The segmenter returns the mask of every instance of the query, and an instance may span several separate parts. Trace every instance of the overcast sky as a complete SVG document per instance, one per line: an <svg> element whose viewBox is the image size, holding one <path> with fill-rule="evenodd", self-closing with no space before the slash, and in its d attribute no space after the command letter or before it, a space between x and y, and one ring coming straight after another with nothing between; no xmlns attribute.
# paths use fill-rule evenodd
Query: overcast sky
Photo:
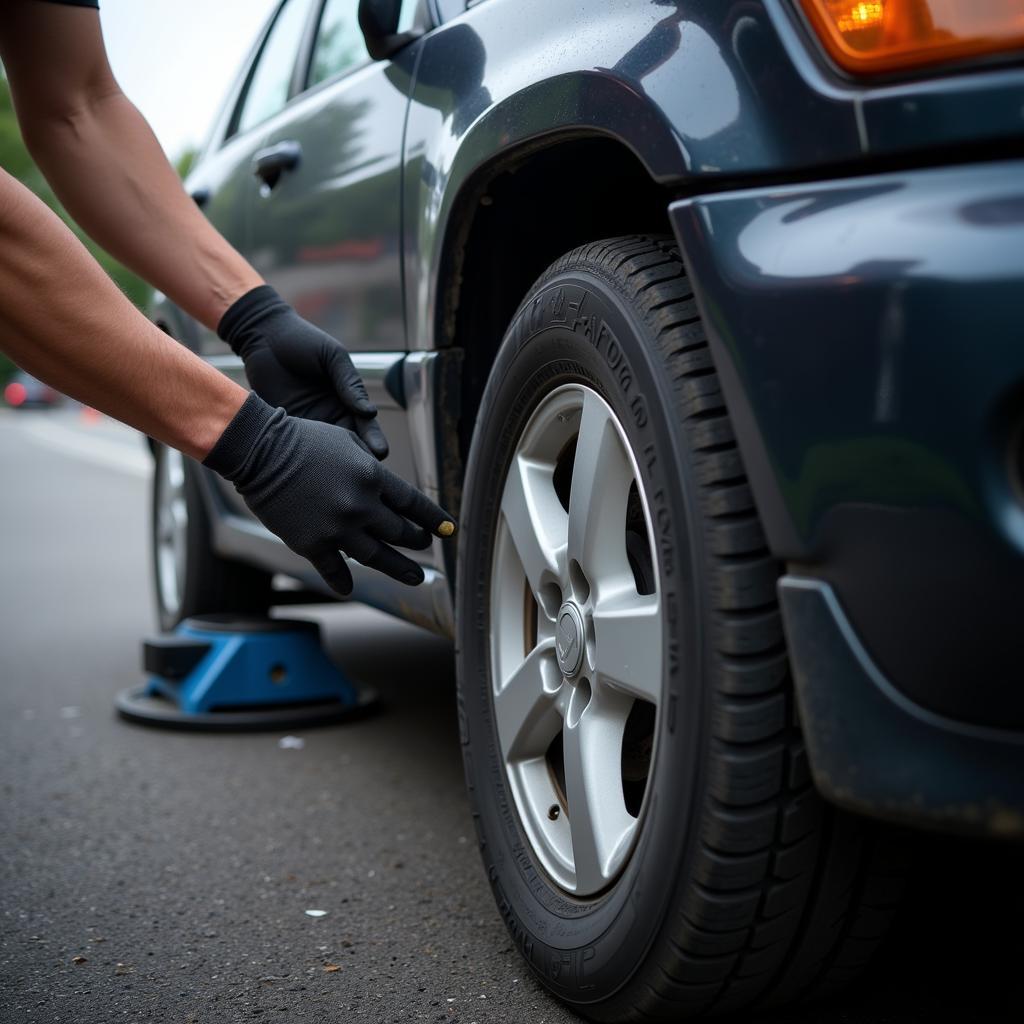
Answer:
<svg viewBox="0 0 1024 1024"><path fill-rule="evenodd" d="M111 64L120 85L148 119L169 156L175 158L186 148L201 143L235 74L276 0L100 0L101 21Z"/></svg>

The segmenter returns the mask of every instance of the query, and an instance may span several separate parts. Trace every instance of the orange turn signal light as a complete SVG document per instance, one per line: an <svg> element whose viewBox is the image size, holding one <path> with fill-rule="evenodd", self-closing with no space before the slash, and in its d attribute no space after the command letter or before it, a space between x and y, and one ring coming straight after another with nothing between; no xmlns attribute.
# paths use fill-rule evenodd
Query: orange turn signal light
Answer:
<svg viewBox="0 0 1024 1024"><path fill-rule="evenodd" d="M831 57L845 70L859 74L884 73L1024 48L1024 0L799 0L804 10Z"/></svg>

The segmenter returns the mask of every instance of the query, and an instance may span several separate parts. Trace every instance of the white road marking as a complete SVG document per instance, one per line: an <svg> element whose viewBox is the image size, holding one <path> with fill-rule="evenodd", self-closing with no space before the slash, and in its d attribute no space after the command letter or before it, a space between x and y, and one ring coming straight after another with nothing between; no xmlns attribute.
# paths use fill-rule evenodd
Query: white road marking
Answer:
<svg viewBox="0 0 1024 1024"><path fill-rule="evenodd" d="M4 419L7 424L16 426L24 434L42 446L93 464L141 478L150 478L152 471L152 460L146 451L141 436L137 436L138 448L85 433L84 428L76 429L58 421L34 415L18 414Z"/></svg>

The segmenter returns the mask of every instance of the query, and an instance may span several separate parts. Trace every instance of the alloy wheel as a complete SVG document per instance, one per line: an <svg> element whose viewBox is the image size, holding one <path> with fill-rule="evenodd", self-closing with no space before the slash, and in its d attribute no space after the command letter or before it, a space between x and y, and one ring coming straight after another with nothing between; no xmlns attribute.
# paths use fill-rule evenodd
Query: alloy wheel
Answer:
<svg viewBox="0 0 1024 1024"><path fill-rule="evenodd" d="M578 383L553 390L535 409L518 442L504 484L494 548L490 592L490 643L492 692L499 749L523 830L539 863L558 886L577 897L592 897L608 887L624 868L635 846L646 805L647 783L654 764L657 715L661 700L664 625L655 564L652 524L637 465L624 430L609 405L595 390Z"/></svg>

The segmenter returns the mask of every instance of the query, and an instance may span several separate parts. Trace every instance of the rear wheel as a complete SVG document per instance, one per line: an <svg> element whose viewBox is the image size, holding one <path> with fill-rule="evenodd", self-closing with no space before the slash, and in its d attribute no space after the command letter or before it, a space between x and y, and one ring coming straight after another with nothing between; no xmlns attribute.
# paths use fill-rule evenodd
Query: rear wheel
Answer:
<svg viewBox="0 0 1024 1024"><path fill-rule="evenodd" d="M160 629L169 630L191 615L219 613L263 613L271 606L271 575L261 570L221 558L212 548L210 526L198 479L199 467L175 450L162 445L156 445L152 497L151 543L155 601Z"/></svg>
<svg viewBox="0 0 1024 1024"><path fill-rule="evenodd" d="M812 787L795 712L775 585L779 570L768 552L680 255L671 239L633 237L594 243L562 257L535 285L506 334L481 405L468 463L457 584L458 679L465 766L484 860L499 907L520 949L547 987L595 1020L669 1020L807 996L841 983L861 968L884 933L901 887L901 865L886 833L825 806Z"/></svg>

